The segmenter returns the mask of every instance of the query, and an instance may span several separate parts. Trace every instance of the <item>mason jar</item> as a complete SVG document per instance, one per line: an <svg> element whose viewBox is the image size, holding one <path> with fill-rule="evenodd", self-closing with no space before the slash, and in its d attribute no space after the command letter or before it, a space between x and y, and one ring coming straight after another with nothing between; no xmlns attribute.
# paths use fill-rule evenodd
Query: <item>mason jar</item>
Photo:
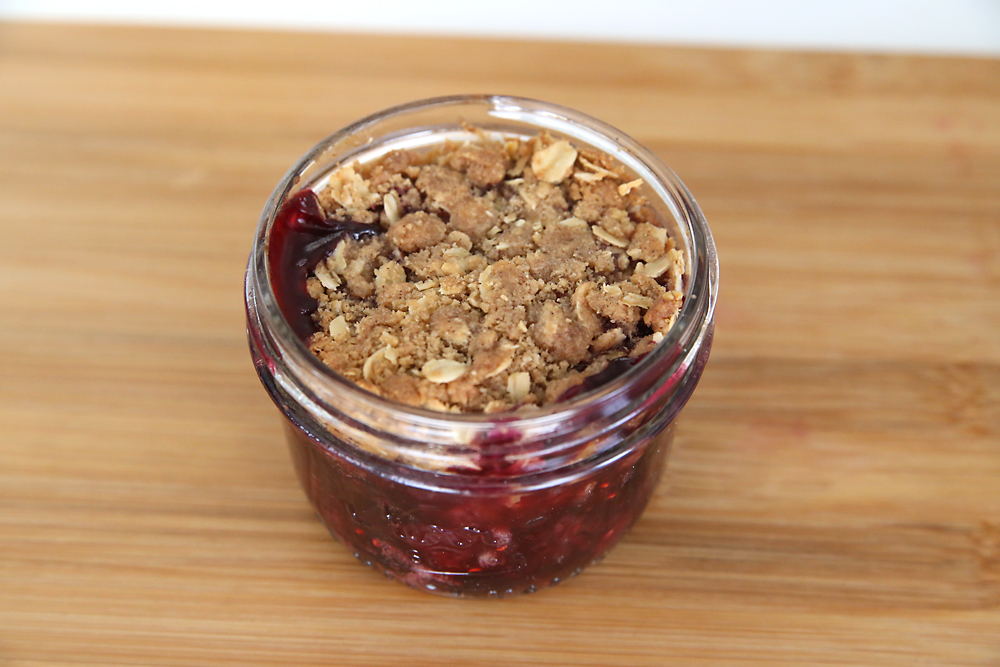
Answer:
<svg viewBox="0 0 1000 667"><path fill-rule="evenodd" d="M717 260L712 235L695 201L676 175L648 150L618 130L577 111L539 101L502 96L456 96L415 102L378 112L333 134L305 154L278 183L260 216L246 277L247 328L251 355L262 383L282 415L287 441L301 485L323 524L360 560L417 589L450 596L501 595L536 591L574 575L609 551L639 518L658 485L672 441L676 419L698 383L711 348L718 277ZM684 304L671 330L638 363L621 365L575 395L542 407L490 414L454 414L407 406L368 392L330 370L307 348L307 333L294 322L306 313L300 304L283 303L276 288L289 279L277 230L298 193L315 187L342 164L372 162L394 149L418 150L468 134L470 126L494 136L529 138L542 132L608 154L643 182L647 198L685 257Z"/></svg>

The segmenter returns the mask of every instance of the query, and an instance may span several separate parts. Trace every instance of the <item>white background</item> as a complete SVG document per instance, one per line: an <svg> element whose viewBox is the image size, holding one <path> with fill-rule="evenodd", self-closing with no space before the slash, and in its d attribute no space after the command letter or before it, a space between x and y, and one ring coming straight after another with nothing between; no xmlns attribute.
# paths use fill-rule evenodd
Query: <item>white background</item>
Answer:
<svg viewBox="0 0 1000 667"><path fill-rule="evenodd" d="M197 26L247 27L561 39L577 39L730 46L1000 56L1000 0L678 0L577 0L569 3L550 0L496 0L481 2L454 0L292 0L260 2L243 0L0 0L0 19L105 22Z"/></svg>

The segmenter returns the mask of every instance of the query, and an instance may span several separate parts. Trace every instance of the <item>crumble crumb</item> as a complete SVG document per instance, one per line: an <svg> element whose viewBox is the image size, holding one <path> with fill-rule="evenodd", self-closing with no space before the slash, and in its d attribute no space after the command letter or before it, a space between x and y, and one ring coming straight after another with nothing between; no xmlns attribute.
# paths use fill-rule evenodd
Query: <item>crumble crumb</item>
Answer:
<svg viewBox="0 0 1000 667"><path fill-rule="evenodd" d="M330 368L366 390L410 405L451 412L495 412L551 402L619 358L640 356L652 350L674 323L683 303L684 257L641 192L643 184L607 155L544 134L536 138L495 140L480 132L477 140L461 144L447 143L425 152L393 151L373 165L342 165L316 195L328 216L372 225L384 233L342 240L315 268L306 287L319 304L313 317L320 329L309 341L310 349Z"/></svg>

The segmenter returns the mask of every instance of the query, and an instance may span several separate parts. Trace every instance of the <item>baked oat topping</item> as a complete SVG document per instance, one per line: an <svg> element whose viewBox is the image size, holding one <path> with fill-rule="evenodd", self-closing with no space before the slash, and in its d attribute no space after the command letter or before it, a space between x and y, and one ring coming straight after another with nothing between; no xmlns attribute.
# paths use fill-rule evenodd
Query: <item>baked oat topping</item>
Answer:
<svg viewBox="0 0 1000 667"><path fill-rule="evenodd" d="M607 155L543 135L532 139L496 139L479 132L475 141L443 144L426 152L394 151L373 165L343 165L316 194L328 217L371 225L381 233L341 240L315 268L307 281L308 293L320 303L313 317L320 330L309 339L310 348L330 368L365 389L403 403L442 411L491 412L548 403L608 367L611 360L644 355L663 339L683 304L685 258L642 193L643 184Z"/></svg>

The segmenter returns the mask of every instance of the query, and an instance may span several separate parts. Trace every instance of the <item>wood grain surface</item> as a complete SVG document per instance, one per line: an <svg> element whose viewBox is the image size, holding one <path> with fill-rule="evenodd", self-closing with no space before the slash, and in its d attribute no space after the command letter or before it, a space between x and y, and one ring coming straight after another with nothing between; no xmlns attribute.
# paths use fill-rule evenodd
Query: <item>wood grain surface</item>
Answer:
<svg viewBox="0 0 1000 667"><path fill-rule="evenodd" d="M0 666L94 665L1000 665L1000 61L307 34L0 24ZM716 236L722 275L715 350L701 384L683 415L667 477L644 518L607 559L568 583L535 595L497 601L440 599L407 589L361 565L317 523L295 480L274 409L255 376L246 350L241 287L253 229L268 194L287 168L319 139L362 115L411 99L472 91L546 98L602 118L647 144L680 174L700 202Z"/></svg>

